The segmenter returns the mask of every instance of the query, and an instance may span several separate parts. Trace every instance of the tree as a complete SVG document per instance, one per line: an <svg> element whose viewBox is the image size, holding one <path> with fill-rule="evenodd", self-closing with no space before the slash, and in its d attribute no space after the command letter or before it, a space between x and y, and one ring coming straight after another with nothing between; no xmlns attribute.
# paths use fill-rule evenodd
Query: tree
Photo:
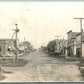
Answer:
<svg viewBox="0 0 84 84"><path fill-rule="evenodd" d="M23 51L26 51L24 50L29 51L27 50L31 51L32 51L33 47L30 42L26 41L19 43L20 50L22 48Z"/></svg>
<svg viewBox="0 0 84 84"><path fill-rule="evenodd" d="M48 52L53 53L54 53L56 44L56 42L57 41L53 40L49 42L47 46Z"/></svg>

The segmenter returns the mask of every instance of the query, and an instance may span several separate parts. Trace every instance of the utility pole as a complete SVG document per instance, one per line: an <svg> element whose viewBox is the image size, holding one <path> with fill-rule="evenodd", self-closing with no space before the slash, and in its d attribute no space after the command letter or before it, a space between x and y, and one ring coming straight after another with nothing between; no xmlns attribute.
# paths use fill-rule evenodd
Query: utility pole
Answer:
<svg viewBox="0 0 84 84"><path fill-rule="evenodd" d="M16 61L17 59L17 24L15 24L16 28Z"/></svg>
<svg viewBox="0 0 84 84"><path fill-rule="evenodd" d="M54 36L57 37L57 41L59 37L60 37L62 36Z"/></svg>
<svg viewBox="0 0 84 84"><path fill-rule="evenodd" d="M24 53L25 51L25 36L24 38Z"/></svg>
<svg viewBox="0 0 84 84"><path fill-rule="evenodd" d="M81 61L82 59L82 35L83 31L82 26L82 22L84 19L84 18L73 18L76 19L80 20L80 25L81 37Z"/></svg>
<svg viewBox="0 0 84 84"><path fill-rule="evenodd" d="M64 44L65 46L64 42L65 44L64 40L64 36L63 39L63 43L62 44L63 48L62 46L63 52L62 54L64 55Z"/></svg>
<svg viewBox="0 0 84 84"><path fill-rule="evenodd" d="M16 36L15 35L16 43L16 47L15 45L16 49L16 59L15 57L16 61L18 57L18 53L17 42L18 38L17 37L18 37L17 32L18 34L19 30L17 27L17 23L16 25L15 23L16 29L12 29L15 31Z"/></svg>
<svg viewBox="0 0 84 84"><path fill-rule="evenodd" d="M57 37L57 41L58 45L57 51L60 52L60 42L58 38L62 36L54 36Z"/></svg>

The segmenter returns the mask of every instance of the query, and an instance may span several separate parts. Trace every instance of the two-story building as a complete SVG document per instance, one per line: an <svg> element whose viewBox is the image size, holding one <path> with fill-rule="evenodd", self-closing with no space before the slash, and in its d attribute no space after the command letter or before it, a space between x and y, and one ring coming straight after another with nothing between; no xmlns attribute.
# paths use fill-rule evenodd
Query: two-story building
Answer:
<svg viewBox="0 0 84 84"><path fill-rule="evenodd" d="M61 50L61 54L65 56L67 56L67 40L63 39L61 43L62 47Z"/></svg>
<svg viewBox="0 0 84 84"><path fill-rule="evenodd" d="M72 32L72 30L69 30L71 31L67 32L68 37L67 50L67 55L71 57L75 56L76 54L76 44L75 46L76 42L76 35L80 32Z"/></svg>
<svg viewBox="0 0 84 84"><path fill-rule="evenodd" d="M82 44L81 41L81 33L78 33L76 36L76 57L80 58L81 56L81 45L82 47L82 57L84 57L84 33L82 33Z"/></svg>
<svg viewBox="0 0 84 84"><path fill-rule="evenodd" d="M62 39L57 39L56 41L55 52L56 53L60 54L61 52L62 45L61 44Z"/></svg>
<svg viewBox="0 0 84 84"><path fill-rule="evenodd" d="M58 39L60 40L57 39L56 41L55 52L61 54L59 55L63 55L67 56L67 40L63 39Z"/></svg>

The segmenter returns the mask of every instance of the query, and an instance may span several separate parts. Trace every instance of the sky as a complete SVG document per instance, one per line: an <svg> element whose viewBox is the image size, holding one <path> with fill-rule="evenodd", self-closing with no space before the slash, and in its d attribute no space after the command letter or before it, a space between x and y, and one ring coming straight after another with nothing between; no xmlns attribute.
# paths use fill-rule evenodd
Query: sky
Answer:
<svg viewBox="0 0 84 84"><path fill-rule="evenodd" d="M0 2L0 38L11 38L14 31L12 30L15 29L15 25L16 23L19 25L17 25L20 30L20 32L18 34L19 43L20 41L24 41L24 39L30 42L31 42L32 46L33 44L35 48L38 48L43 45L46 46L50 40L56 39L56 36L62 36L58 39L66 38L64 39L67 39L67 33L70 29L71 30L75 32L80 32L80 21L73 18L78 17L84 17L84 2L71 2L67 1L69 2ZM84 23L84 21L82 22ZM84 24L83 25L84 28Z"/></svg>

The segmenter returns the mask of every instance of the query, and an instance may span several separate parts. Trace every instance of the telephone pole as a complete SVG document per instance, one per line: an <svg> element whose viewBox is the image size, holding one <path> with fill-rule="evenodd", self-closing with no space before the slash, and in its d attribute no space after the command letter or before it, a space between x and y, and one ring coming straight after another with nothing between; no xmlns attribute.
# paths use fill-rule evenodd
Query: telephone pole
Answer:
<svg viewBox="0 0 84 84"><path fill-rule="evenodd" d="M25 36L24 38L24 53L25 51Z"/></svg>
<svg viewBox="0 0 84 84"><path fill-rule="evenodd" d="M16 61L18 57L18 53L17 42L18 38L17 37L18 37L17 32L18 34L19 30L17 27L17 23L16 25L15 23L16 29L12 29L15 31L16 36L15 35L16 42L16 46L15 44L16 50L16 59L15 57Z"/></svg>
<svg viewBox="0 0 84 84"><path fill-rule="evenodd" d="M17 24L15 24L16 28L16 61L17 59Z"/></svg>
<svg viewBox="0 0 84 84"><path fill-rule="evenodd" d="M80 25L81 37L81 61L82 59L82 35L83 31L82 26L82 22L84 19L84 18L73 18L79 20L80 20Z"/></svg>
<svg viewBox="0 0 84 84"><path fill-rule="evenodd" d="M57 37L57 41L59 37L60 37L62 36L54 36Z"/></svg>
<svg viewBox="0 0 84 84"><path fill-rule="evenodd" d="M57 37L56 43L58 43L57 51L60 52L60 40L58 38L62 36L54 36Z"/></svg>

